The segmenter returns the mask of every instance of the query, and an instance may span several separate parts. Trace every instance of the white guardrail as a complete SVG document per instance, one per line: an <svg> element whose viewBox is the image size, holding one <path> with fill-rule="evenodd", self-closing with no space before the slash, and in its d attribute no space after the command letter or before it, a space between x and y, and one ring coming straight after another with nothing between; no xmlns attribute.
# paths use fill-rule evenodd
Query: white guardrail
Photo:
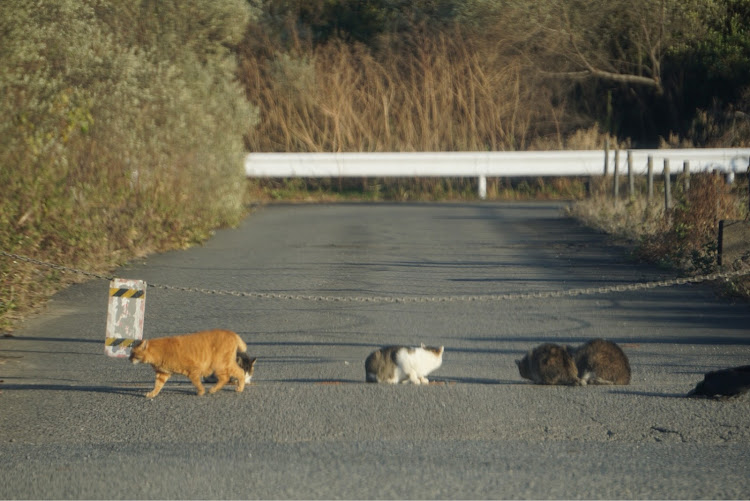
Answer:
<svg viewBox="0 0 750 501"><path fill-rule="evenodd" d="M467 152L343 153L252 153L247 155L245 162L246 177L308 177L312 178L329 177L478 177L479 197L486 198L486 177L550 177L593 176L605 174L605 156L607 160L606 173L615 172L615 152L611 149L606 156L603 150L562 151ZM618 156L618 173L626 173L629 155L632 159L633 173L647 173L648 157L652 158L655 173L662 172L664 160L672 162L672 173L688 161L690 172L720 170L733 178L734 173L747 171L750 160L750 148L730 148L726 149L642 149L622 150Z"/></svg>

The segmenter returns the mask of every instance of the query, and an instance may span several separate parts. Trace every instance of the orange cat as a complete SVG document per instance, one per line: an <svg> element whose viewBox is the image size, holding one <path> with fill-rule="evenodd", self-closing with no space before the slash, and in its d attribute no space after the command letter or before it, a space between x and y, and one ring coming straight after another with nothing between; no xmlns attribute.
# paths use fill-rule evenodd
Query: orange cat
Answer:
<svg viewBox="0 0 750 501"><path fill-rule="evenodd" d="M246 352L247 348L246 344L236 333L226 330L210 330L179 336L158 338L140 341L133 345L129 359L133 364L140 363L151 364L157 374L154 389L145 395L149 399L158 395L164 385L173 373L186 375L196 388L199 396L204 394L205 390L201 382L201 377L216 374L217 382L208 392L213 393L219 390L233 377L237 382L236 392L243 392L245 384L245 373L236 362L237 354Z"/></svg>

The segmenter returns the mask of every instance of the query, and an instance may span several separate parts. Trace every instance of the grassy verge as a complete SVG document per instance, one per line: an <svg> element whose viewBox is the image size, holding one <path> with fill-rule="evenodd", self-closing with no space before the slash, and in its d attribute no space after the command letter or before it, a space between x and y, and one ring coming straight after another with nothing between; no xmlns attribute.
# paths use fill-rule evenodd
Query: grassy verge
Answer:
<svg viewBox="0 0 750 501"><path fill-rule="evenodd" d="M691 176L688 189L681 177L674 186L674 201L669 210L665 210L663 188L657 191L653 200L649 202L643 194L615 201L609 193L609 179L601 180L591 198L579 201L570 208L570 215L586 225L631 243L633 248L632 254L635 260L658 264L669 269L678 270L685 275L709 274L720 270L717 259L718 249L718 228L720 220L747 220L750 216L748 209L748 177L739 178L732 186L727 185L723 177L709 173ZM750 300L750 275L725 284L723 293ZM734 266L750 266L750 258L744 263L734 263Z"/></svg>
<svg viewBox="0 0 750 501"><path fill-rule="evenodd" d="M276 201L315 202L355 201L452 201L477 200L477 180L473 178L351 178L319 179L290 178L288 179L250 179L247 184L247 196L249 200L262 203ZM586 180L577 178L547 178L540 177L515 179L499 178L487 178L487 200L571 200L584 198L586 191Z"/></svg>
<svg viewBox="0 0 750 501"><path fill-rule="evenodd" d="M236 58L230 47L242 37L250 15L245 0L188 0L184 2L144 2L48 0L32 3L20 0L0 1L0 187L0 250L91 272L105 271L133 257L167 249L184 247L207 239L215 227L236 225L244 214L243 132L252 124L255 114L236 78ZM53 293L79 277L0 257L0 331L12 329L18 321L39 307Z"/></svg>

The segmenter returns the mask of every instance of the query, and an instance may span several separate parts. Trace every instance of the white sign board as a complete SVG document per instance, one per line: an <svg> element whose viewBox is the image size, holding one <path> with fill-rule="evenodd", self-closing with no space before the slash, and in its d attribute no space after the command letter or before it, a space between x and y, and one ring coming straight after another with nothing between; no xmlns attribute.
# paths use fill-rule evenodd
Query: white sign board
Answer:
<svg viewBox="0 0 750 501"><path fill-rule="evenodd" d="M146 288L146 282L139 280L115 279L110 282L108 310L105 344L105 352L109 357L123 358L129 356L132 343L143 338L143 329L145 310Z"/></svg>

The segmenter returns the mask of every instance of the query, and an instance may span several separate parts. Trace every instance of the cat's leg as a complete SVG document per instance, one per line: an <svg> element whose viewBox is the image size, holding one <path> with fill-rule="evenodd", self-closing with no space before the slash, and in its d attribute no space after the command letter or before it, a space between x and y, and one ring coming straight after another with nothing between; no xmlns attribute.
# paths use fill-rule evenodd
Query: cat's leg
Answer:
<svg viewBox="0 0 750 501"><path fill-rule="evenodd" d="M146 398L152 399L158 395L164 385L170 377L170 373L160 372L156 372L156 376L154 388L152 391L146 394Z"/></svg>
<svg viewBox="0 0 750 501"><path fill-rule="evenodd" d="M236 392L242 392L244 389L246 381L245 376L245 371L238 366L234 366L236 367L231 367L232 374L231 375L233 380L236 380L237 387L236 388Z"/></svg>
<svg viewBox="0 0 750 501"><path fill-rule="evenodd" d="M599 385L614 385L614 382L609 380L604 379L599 377L593 377L588 380L589 385L590 384Z"/></svg>
<svg viewBox="0 0 750 501"><path fill-rule="evenodd" d="M414 384L417 385L421 384L421 379L420 377L415 370L412 370L408 373L409 381Z"/></svg>
<svg viewBox="0 0 750 501"><path fill-rule="evenodd" d="M190 380L197 390L197 396L201 396L205 394L205 389L201 381L201 372L191 372L187 374L187 375Z"/></svg>
<svg viewBox="0 0 750 501"><path fill-rule="evenodd" d="M229 373L225 370L223 371L216 371L215 374L217 378L217 382L208 392L212 394L218 391L226 385L229 381Z"/></svg>
<svg viewBox="0 0 750 501"><path fill-rule="evenodd" d="M587 385L585 384L594 385L613 385L615 382L599 377L594 371L587 371L580 379L579 385Z"/></svg>

